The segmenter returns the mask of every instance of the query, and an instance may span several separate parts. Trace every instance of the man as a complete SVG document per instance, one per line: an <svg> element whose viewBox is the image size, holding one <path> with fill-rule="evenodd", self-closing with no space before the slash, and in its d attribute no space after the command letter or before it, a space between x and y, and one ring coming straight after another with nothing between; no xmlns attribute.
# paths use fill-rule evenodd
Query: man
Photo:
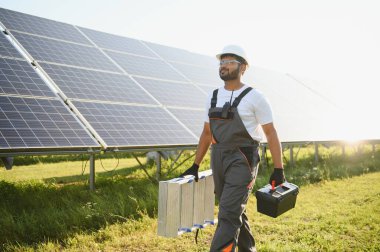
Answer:
<svg viewBox="0 0 380 252"><path fill-rule="evenodd" d="M224 87L214 90L207 100L207 107L208 115L205 120L203 132L200 137L195 160L193 165L180 176L194 175L197 182L199 166L211 143L211 165L215 187L215 194L219 201L218 224L212 242L210 251L235 251L236 246L241 251L256 251L254 238L251 233L246 213L246 204L256 178L258 168L259 158L258 148L261 137L259 133L259 125L261 125L266 137L273 158L274 170L270 178L270 183L274 182L276 186L284 182L284 177L281 146L273 123L272 112L268 102L261 92L242 83L241 78L248 66L248 59L243 49L235 45L229 45L224 48L221 53L215 56L220 60L219 74L224 83Z"/></svg>

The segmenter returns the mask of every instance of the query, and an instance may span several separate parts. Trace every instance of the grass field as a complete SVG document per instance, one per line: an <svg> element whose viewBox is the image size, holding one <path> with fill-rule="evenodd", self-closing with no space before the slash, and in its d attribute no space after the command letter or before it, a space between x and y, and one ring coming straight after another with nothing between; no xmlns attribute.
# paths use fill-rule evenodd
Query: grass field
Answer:
<svg viewBox="0 0 380 252"><path fill-rule="evenodd" d="M114 159L103 159L101 164L98 157L97 162L96 192L88 192L88 163L83 176L84 161L48 162L19 165L10 171L0 170L0 250L9 251L207 251L215 228L209 227L201 231L197 246L194 242L194 234L186 234L174 239L163 238L156 235L157 225L157 186L150 181L141 170L134 159L122 158L119 162ZM325 148L320 150L320 163L315 165L309 148L301 150L294 168L286 167L287 179L301 186L296 208L275 219L257 213L255 197L251 197L248 206L248 213L259 251L380 251L380 165L379 150L374 155L368 146L359 152L347 150L347 157L343 159L339 152L339 148ZM261 170L255 188L260 187L266 183L271 169ZM178 170L170 174L167 178L174 177L182 171ZM155 167L150 166L148 170L153 176ZM171 164L163 163L163 172ZM102 163L105 168L113 171L107 172L102 168ZM185 169L189 162L181 170Z"/></svg>

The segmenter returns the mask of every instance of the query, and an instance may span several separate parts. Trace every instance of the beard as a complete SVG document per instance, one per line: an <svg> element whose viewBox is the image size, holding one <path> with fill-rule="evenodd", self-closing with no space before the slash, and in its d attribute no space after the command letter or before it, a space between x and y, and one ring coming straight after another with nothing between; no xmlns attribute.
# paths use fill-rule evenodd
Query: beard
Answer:
<svg viewBox="0 0 380 252"><path fill-rule="evenodd" d="M224 70L224 71L228 71L228 72L223 75L221 74L222 70L222 68L219 72L219 75L222 80L224 81L228 81L237 79L239 74L240 67L238 67L238 68L230 72L228 70Z"/></svg>

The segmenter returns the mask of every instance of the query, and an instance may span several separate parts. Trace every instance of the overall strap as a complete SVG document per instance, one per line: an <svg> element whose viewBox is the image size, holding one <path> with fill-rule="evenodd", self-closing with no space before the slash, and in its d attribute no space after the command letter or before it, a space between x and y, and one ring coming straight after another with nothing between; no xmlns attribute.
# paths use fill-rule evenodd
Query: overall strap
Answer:
<svg viewBox="0 0 380 252"><path fill-rule="evenodd" d="M218 88L217 90L216 88L213 92L213 95L211 101L211 108L212 108L216 107L217 101Z"/></svg>
<svg viewBox="0 0 380 252"><path fill-rule="evenodd" d="M246 88L238 97L236 97L232 105L232 107L237 107L239 104L242 98L249 92L254 88L251 87Z"/></svg>

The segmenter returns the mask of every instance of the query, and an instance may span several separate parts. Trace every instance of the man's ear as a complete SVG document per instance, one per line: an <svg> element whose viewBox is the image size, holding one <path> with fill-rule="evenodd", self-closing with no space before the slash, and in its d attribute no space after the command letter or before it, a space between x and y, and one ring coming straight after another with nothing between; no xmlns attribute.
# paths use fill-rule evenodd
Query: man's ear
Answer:
<svg viewBox="0 0 380 252"><path fill-rule="evenodd" d="M246 71L247 65L243 64L241 64L241 71L243 76L245 72Z"/></svg>

